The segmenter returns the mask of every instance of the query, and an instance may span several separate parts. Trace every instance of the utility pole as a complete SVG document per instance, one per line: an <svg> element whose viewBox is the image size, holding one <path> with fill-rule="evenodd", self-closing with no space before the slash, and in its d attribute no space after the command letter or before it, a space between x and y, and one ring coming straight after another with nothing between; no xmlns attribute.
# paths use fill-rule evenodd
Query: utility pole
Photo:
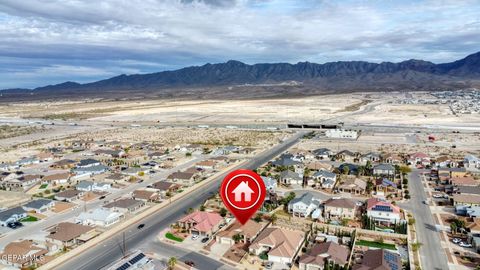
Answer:
<svg viewBox="0 0 480 270"><path fill-rule="evenodd" d="M126 257L126 252L127 254L126 249L126 245L125 236L125 232L123 232L123 257Z"/></svg>

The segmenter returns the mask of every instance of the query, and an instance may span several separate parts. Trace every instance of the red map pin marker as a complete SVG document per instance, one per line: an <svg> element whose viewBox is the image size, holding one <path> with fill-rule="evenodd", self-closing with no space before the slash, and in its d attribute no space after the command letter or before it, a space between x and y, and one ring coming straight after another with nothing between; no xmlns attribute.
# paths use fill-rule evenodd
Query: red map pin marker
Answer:
<svg viewBox="0 0 480 270"><path fill-rule="evenodd" d="M239 169L228 174L224 179L220 188L220 194L225 206L237 219L241 224L245 224L263 203L266 195L266 189L262 178L256 173L250 170L243 169Z"/></svg>

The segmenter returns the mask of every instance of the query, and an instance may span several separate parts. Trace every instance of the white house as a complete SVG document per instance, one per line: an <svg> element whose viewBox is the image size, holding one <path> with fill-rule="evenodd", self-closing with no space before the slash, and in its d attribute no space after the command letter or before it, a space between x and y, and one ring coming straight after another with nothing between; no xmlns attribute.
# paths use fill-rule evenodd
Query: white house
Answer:
<svg viewBox="0 0 480 270"><path fill-rule="evenodd" d="M103 208L95 208L94 210L87 212L83 212L74 220L78 223L80 223L83 225L93 225L103 227L108 227L120 221L124 216L124 214L120 212L117 212Z"/></svg>
<svg viewBox="0 0 480 270"><path fill-rule="evenodd" d="M402 221L400 208L387 201L376 198L370 198L367 202L367 216L371 218L375 221L383 223L388 223L393 224L398 223Z"/></svg>
<svg viewBox="0 0 480 270"><path fill-rule="evenodd" d="M324 170L320 170L313 175L314 179L316 179L321 187L323 188L332 189L334 186L336 182L336 175L335 173Z"/></svg>
<svg viewBox="0 0 480 270"><path fill-rule="evenodd" d="M22 207L19 206L17 207L5 210L0 212L0 225L3 226L7 226L7 224L19 221L21 219L27 217L27 213L26 212Z"/></svg>
<svg viewBox="0 0 480 270"><path fill-rule="evenodd" d="M301 197L297 198L294 198L288 205L288 212L295 216L303 217L307 217L320 206L320 199L316 198L310 193L304 193Z"/></svg>
<svg viewBox="0 0 480 270"><path fill-rule="evenodd" d="M238 202L244 201L248 202L251 201L251 194L255 192L248 186L248 182L247 181L243 181L231 192L235 194L235 196L234 200ZM243 196L243 201L242 199Z"/></svg>
<svg viewBox="0 0 480 270"><path fill-rule="evenodd" d="M318 160L319 159L326 160L330 158L333 154L333 153L330 149L326 148L320 148L318 149L312 151L312 152Z"/></svg>
<svg viewBox="0 0 480 270"><path fill-rule="evenodd" d="M299 185L303 184L303 176L302 176L295 172L288 170L281 172L280 176L280 180L282 184L289 185Z"/></svg>
<svg viewBox="0 0 480 270"><path fill-rule="evenodd" d="M382 163L384 164L379 164L374 166L373 169L373 174L379 176L393 176L395 173L395 168L392 164Z"/></svg>
<svg viewBox="0 0 480 270"><path fill-rule="evenodd" d="M88 192L89 191L107 191L111 189L111 185L110 183L102 182L98 182L88 181L84 180L79 182L76 187L77 190L82 191Z"/></svg>
<svg viewBox="0 0 480 270"><path fill-rule="evenodd" d="M466 155L464 159L464 167L467 169L472 170L476 170L480 169L480 159L477 157L473 155Z"/></svg>
<svg viewBox="0 0 480 270"><path fill-rule="evenodd" d="M261 177L264 183L265 187L268 193L269 192L275 192L275 191L277 188L277 183L276 179L275 179L271 177L267 177L263 176Z"/></svg>

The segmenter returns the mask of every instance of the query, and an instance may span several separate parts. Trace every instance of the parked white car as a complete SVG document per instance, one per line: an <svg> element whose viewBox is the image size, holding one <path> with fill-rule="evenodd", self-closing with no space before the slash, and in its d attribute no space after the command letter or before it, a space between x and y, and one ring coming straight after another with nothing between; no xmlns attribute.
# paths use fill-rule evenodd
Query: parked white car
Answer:
<svg viewBox="0 0 480 270"><path fill-rule="evenodd" d="M461 242L459 245L462 247L469 248L473 247L471 246L473 245L465 242Z"/></svg>
<svg viewBox="0 0 480 270"><path fill-rule="evenodd" d="M197 240L199 237L200 236L195 234L193 235L192 235L191 239L193 240Z"/></svg>
<svg viewBox="0 0 480 270"><path fill-rule="evenodd" d="M458 244L462 242L463 241L459 238L453 238L452 241L453 243Z"/></svg>

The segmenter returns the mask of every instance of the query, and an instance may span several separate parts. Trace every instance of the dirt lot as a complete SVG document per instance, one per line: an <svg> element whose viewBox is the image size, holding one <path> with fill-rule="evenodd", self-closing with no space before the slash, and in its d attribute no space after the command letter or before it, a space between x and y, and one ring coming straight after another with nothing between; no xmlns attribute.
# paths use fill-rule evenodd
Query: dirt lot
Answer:
<svg viewBox="0 0 480 270"><path fill-rule="evenodd" d="M30 200L30 195L24 194L26 193L18 192L4 191L0 190L0 208L9 208L13 206L17 206L21 204Z"/></svg>

